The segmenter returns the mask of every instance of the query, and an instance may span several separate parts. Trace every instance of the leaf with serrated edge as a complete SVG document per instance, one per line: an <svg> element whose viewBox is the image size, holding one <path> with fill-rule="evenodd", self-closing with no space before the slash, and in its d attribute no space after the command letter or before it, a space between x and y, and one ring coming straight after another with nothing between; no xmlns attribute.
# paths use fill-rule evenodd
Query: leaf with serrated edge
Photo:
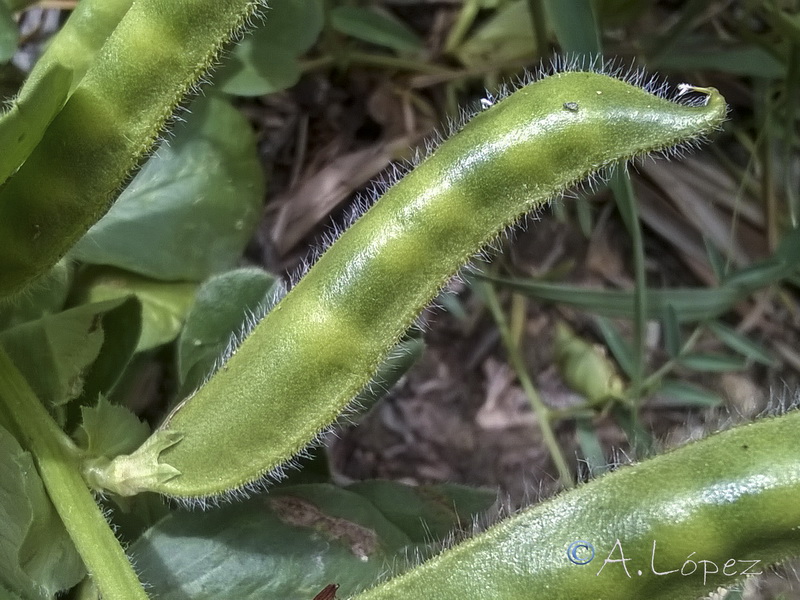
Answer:
<svg viewBox="0 0 800 600"><path fill-rule="evenodd" d="M77 440L90 456L95 457L104 456L110 458L133 451L146 440L150 433L148 425L140 420L126 407L111 404L107 399L102 396L94 407L81 407L82 423L76 434Z"/></svg>

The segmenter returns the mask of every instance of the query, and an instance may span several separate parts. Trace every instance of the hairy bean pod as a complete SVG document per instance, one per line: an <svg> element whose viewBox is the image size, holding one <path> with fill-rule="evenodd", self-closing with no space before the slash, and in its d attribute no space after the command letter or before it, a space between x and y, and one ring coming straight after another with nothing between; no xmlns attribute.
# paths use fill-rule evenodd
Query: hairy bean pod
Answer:
<svg viewBox="0 0 800 600"><path fill-rule="evenodd" d="M0 146L5 150L0 156L0 185L27 159L44 134L46 128L61 108L71 92L77 85L107 38L130 7L132 0L84 0L75 7L68 20L49 43L44 54L39 58L9 110L0 115Z"/></svg>
<svg viewBox="0 0 800 600"><path fill-rule="evenodd" d="M506 600L572 600L579 597L595 600L685 600L710 594L776 562L800 554L800 448L794 440L800 424L800 410L729 430L610 474L519 513L412 570L354 597L358 600L404 600L411 598Z"/></svg>
<svg viewBox="0 0 800 600"><path fill-rule="evenodd" d="M132 5L133 0L82 0L74 8L69 18L49 43L44 53L36 63L27 78L22 93L30 85L35 85L40 78L56 64L73 72L71 91L76 87L109 36Z"/></svg>
<svg viewBox="0 0 800 600"><path fill-rule="evenodd" d="M403 333L448 280L505 228L606 166L652 151L693 140L719 127L726 115L726 103L715 89L703 89L707 101L693 106L677 103L622 80L592 71L560 72L521 88L483 111L398 182L321 256L318 262L254 329L210 380L172 412L155 435L172 434L170 447L153 443L130 456L122 457L100 477L120 494L149 489L177 497L194 498L223 494L273 474L331 424L366 383ZM160 450L164 476L153 482L154 448Z"/></svg>
<svg viewBox="0 0 800 600"><path fill-rule="evenodd" d="M260 0L137 0L126 12L95 57L82 79L21 168L0 189L0 298L18 292L54 265L80 236L109 209L123 182L149 151L178 104L214 62L222 46L243 27L260 5Z"/></svg>

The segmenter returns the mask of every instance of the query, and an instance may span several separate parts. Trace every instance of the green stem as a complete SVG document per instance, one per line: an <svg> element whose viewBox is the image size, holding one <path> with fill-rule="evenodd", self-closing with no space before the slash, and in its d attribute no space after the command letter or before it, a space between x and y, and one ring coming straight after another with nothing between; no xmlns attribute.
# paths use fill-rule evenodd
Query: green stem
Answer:
<svg viewBox="0 0 800 600"><path fill-rule="evenodd" d="M480 8L480 3L476 0L466 0L463 4L456 21L451 28L446 40L444 47L444 54L452 54L460 45L469 30L473 24Z"/></svg>
<svg viewBox="0 0 800 600"><path fill-rule="evenodd" d="M634 272L635 279L634 300L633 338L634 344L634 371L631 378L631 385L632 397L639 399L642 394L642 384L644 377L644 366L646 350L646 341L645 337L647 310L647 286L645 268L644 245L638 211L630 179L626 174L618 170L614 175L611 184L617 203L624 215L629 215L625 220L630 233L633 250ZM633 407L638 409L638 401Z"/></svg>
<svg viewBox="0 0 800 600"><path fill-rule="evenodd" d="M763 198L767 237L770 251L775 252L779 242L779 220L777 200L775 192L774 156L773 152L774 140L771 133L773 129L772 124L773 102L771 97L772 87L770 80L761 80L762 111L760 131L764 133L758 151L759 159L761 163L760 177L761 183L761 193L759 197Z"/></svg>
<svg viewBox="0 0 800 600"><path fill-rule="evenodd" d="M528 0L529 11L535 38L536 48L535 48L538 58L542 59L549 54L548 37L545 9L543 4L543 0Z"/></svg>
<svg viewBox="0 0 800 600"><path fill-rule="evenodd" d="M651 390L656 384L660 380L676 366L683 355L692 349L702 333L702 329L698 326L688 338L677 355L666 362L642 382L642 390Z"/></svg>
<svg viewBox="0 0 800 600"><path fill-rule="evenodd" d="M345 63L352 65L401 70L443 77L447 80L467 76L466 72L458 71L437 65L419 61L365 52L351 51L343 55L326 54L317 58L301 61L300 66L301 71L308 72L329 67L338 63Z"/></svg>
<svg viewBox="0 0 800 600"><path fill-rule="evenodd" d="M439 65L426 63L422 61L399 58L386 55L368 53L364 52L353 51L348 53L347 60L353 64L411 71L435 75L451 75L454 70Z"/></svg>
<svg viewBox="0 0 800 600"><path fill-rule="evenodd" d="M13 424L13 428L21 438L19 442L33 454L46 489L56 509L104 600L147 600L146 595L127 557L82 478L76 458L77 450L48 413L4 350L0 347L0 406Z"/></svg>
<svg viewBox="0 0 800 600"><path fill-rule="evenodd" d="M562 483L567 488L572 488L574 484L571 472L552 429L550 419L550 410L543 402L535 388L529 376L522 357L510 331L504 314L494 289L490 283L483 281L479 281L475 283L480 289L496 323L508 355L509 360L517 375L519 381L536 415L544 441L552 457Z"/></svg>

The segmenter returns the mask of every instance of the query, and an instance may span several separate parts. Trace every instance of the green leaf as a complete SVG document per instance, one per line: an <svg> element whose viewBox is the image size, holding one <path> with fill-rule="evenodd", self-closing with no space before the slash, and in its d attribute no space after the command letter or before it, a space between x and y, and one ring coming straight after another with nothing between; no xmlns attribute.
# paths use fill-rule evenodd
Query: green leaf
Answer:
<svg viewBox="0 0 800 600"><path fill-rule="evenodd" d="M420 50L424 45L417 34L400 21L384 12L367 8L352 6L338 6L331 11L331 23L334 29L341 33L366 42L392 49L398 52L412 52Z"/></svg>
<svg viewBox="0 0 800 600"><path fill-rule="evenodd" d="M774 265L755 274L742 275L742 281L729 281L723 286L711 289L701 288L680 288L660 290L647 290L646 315L648 319L660 319L667 305L673 306L679 321L683 323L714 319L730 310L753 291L781 279L787 275L787 268L783 265ZM513 280L482 275L481 277L540 300L554 302L610 318L634 318L634 292L615 290L589 289L571 285L519 279Z"/></svg>
<svg viewBox="0 0 800 600"><path fill-rule="evenodd" d="M116 386L135 353L141 336L142 328L142 306L137 297L129 296L118 307L108 311L103 316L103 324L104 340L98 356L85 373L83 391L79 403L83 405L93 405L100 395L108 395Z"/></svg>
<svg viewBox="0 0 800 600"><path fill-rule="evenodd" d="M323 27L324 17L321 0L284 0L270 4L265 23L243 40L233 51L230 57L215 75L215 85L225 93L242 96L256 96L270 94L295 85L300 80L301 72L297 59L315 43Z"/></svg>
<svg viewBox="0 0 800 600"><path fill-rule="evenodd" d="M648 4L637 0L593 0L592 4L595 10L595 14L597 18L604 26L613 27L627 26L634 22L639 17L649 9Z"/></svg>
<svg viewBox="0 0 800 600"><path fill-rule="evenodd" d="M83 394L85 378L88 368L97 358L104 343L104 320L107 314L122 305L126 299L116 299L111 301L84 305L17 326L0 333L0 342L29 383L36 394L46 406L61 405Z"/></svg>
<svg viewBox="0 0 800 600"><path fill-rule="evenodd" d="M372 502L390 522L396 526L416 544L424 545L443 540L447 535L460 528L469 528L476 517L489 509L497 499L497 492L452 484L442 484L412 487L389 481L372 480L359 482L349 485L346 489L356 493Z"/></svg>
<svg viewBox="0 0 800 600"><path fill-rule="evenodd" d="M497 12L456 50L455 55L461 63L468 67L476 67L488 64L502 64L532 57L535 51L536 43L532 22L528 10L527 0L515 0L505 5Z"/></svg>
<svg viewBox="0 0 800 600"><path fill-rule="evenodd" d="M578 418L576 421L576 438L589 470L589 474L592 478L609 470L609 464L605 456L599 437L591 419L587 418Z"/></svg>
<svg viewBox="0 0 800 600"><path fill-rule="evenodd" d="M778 79L785 78L787 67L767 51L757 46L739 46L720 49L717 39L695 39L682 44L658 59L653 68L682 72L691 71L716 71L735 75Z"/></svg>
<svg viewBox="0 0 800 600"><path fill-rule="evenodd" d="M5 2L0 2L0 63L5 63L10 61L16 51L18 42L18 29L11 10Z"/></svg>
<svg viewBox="0 0 800 600"><path fill-rule="evenodd" d="M212 370L215 363L224 352L234 334L239 334L249 315L264 313L263 308L277 290L278 280L272 275L258 268L243 268L215 276L204 282L198 290L193 304L187 315L185 326L182 330L178 346L178 368L183 394L193 391Z"/></svg>
<svg viewBox="0 0 800 600"><path fill-rule="evenodd" d="M694 370L702 372L723 372L740 370L746 367L746 361L739 357L720 354L702 353L689 353L681 356L678 361L681 365Z"/></svg>
<svg viewBox="0 0 800 600"><path fill-rule="evenodd" d="M132 452L144 442L150 434L150 429L148 425L140 420L126 407L111 404L104 397L100 397L96 405L89 407L81 406L82 422L75 435L78 444L92 457L103 457L112 458L118 455Z"/></svg>
<svg viewBox="0 0 800 600"><path fill-rule="evenodd" d="M136 348L136 352L148 350L173 341L179 334L190 306L193 301L197 286L193 283L168 283L149 279L121 271L101 270L92 276L85 295L85 300L90 303L125 298L132 295L138 299L142 306L141 331Z"/></svg>
<svg viewBox="0 0 800 600"><path fill-rule="evenodd" d="M669 356L674 358L680 353L682 345L682 339L678 317L674 307L668 304L663 311L662 324L664 335L664 344Z"/></svg>
<svg viewBox="0 0 800 600"><path fill-rule="evenodd" d="M655 454L657 447L656 442L651 434L642 424L637 417L636 413L632 412L628 407L621 405L613 405L611 412L613 418L626 435L628 441L632 448L637 459L642 459Z"/></svg>
<svg viewBox="0 0 800 600"><path fill-rule="evenodd" d="M698 288L681 288L646 291L646 316L650 319L660 319L666 306L671 305L681 323L712 320L727 312L753 292L792 276L797 267L797 257L800 253L800 230L793 230L784 236L774 256L730 274L722 285L714 289ZM574 307L588 312L613 318L634 318L634 293L630 291L589 289L562 284L545 282L529 279L507 279L481 275L481 277L540 300L555 302Z"/></svg>
<svg viewBox="0 0 800 600"><path fill-rule="evenodd" d="M776 250L774 256L781 262L796 268L798 264L798 257L800 257L800 228L795 228L784 233Z"/></svg>
<svg viewBox="0 0 800 600"><path fill-rule="evenodd" d="M609 319L602 317L597 317L595 320L608 347L617 362L624 372L630 377L632 376L634 369L633 351L629 343L622 336L618 330Z"/></svg>
<svg viewBox="0 0 800 600"><path fill-rule="evenodd" d="M710 239L706 237L703 238L707 256L714 275L718 283L721 283L725 280L729 266L726 260Z"/></svg>
<svg viewBox="0 0 800 600"><path fill-rule="evenodd" d="M775 258L770 258L739 270L729 275L723 287L728 288L738 287L751 290L757 290L768 286L792 273L797 265L796 256L788 260L780 254L783 247L779 247L775 254Z"/></svg>
<svg viewBox="0 0 800 600"><path fill-rule="evenodd" d="M660 398L656 404L662 406L699 407L716 407L722 404L723 400L718 396L709 391L689 383L668 379L664 379L658 391Z"/></svg>
<svg viewBox="0 0 800 600"><path fill-rule="evenodd" d="M26 85L24 93L12 102L10 108L0 116L0 183L4 182L27 158L41 139L47 127L62 107L67 98L72 80L72 71L55 63L50 70L43 74L36 85ZM0 24L0 35L3 28Z"/></svg>
<svg viewBox="0 0 800 600"><path fill-rule="evenodd" d="M776 366L776 360L760 345L731 328L724 325L717 321L711 321L705 325L724 343L733 350L756 362L772 367Z"/></svg>
<svg viewBox="0 0 800 600"><path fill-rule="evenodd" d="M239 600L309 600L329 583L340 583L339 596L346 597L383 574L397 552L412 541L386 519L372 503L355 493L328 484L314 484L289 488L277 488L269 494L210 511L174 512L149 529L130 549L142 580L148 581L150 593L161 600L232 598Z"/></svg>
<svg viewBox="0 0 800 600"><path fill-rule="evenodd" d="M30 454L22 449L12 435L0 427L0 596L6 587L15 595L27 599L49 599L57 592L70 588L79 582L85 574L83 564L47 495Z"/></svg>
<svg viewBox="0 0 800 600"><path fill-rule="evenodd" d="M254 136L245 118L226 101L213 97L199 99L193 103L186 122L175 127L175 137L158 149L121 195L108 213L79 241L70 254L71 258L94 264L111 265L157 279L176 281L201 281L211 274L229 269L236 263L259 220L264 190L264 178L255 149Z"/></svg>
<svg viewBox="0 0 800 600"><path fill-rule="evenodd" d="M595 55L601 51L600 40L592 3L585 0L545 0L545 5L549 19L563 52L571 54L586 54Z"/></svg>
<svg viewBox="0 0 800 600"><path fill-rule="evenodd" d="M221 91L235 96L252 97L267 95L292 87L298 82L302 73L297 62L294 52L280 47L269 48L268 59L263 58L266 53L257 37L251 36L243 40L236 48L230 62L221 69L219 78L215 78Z"/></svg>

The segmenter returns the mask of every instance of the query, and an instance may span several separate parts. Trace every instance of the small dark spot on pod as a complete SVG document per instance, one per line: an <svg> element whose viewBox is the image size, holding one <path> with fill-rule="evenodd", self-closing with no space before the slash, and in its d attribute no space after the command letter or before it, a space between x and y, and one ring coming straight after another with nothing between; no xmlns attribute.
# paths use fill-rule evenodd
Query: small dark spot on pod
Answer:
<svg viewBox="0 0 800 600"><path fill-rule="evenodd" d="M746 444L745 444L740 447L744 450L746 450L750 447Z"/></svg>
<svg viewBox="0 0 800 600"><path fill-rule="evenodd" d="M566 102L563 104L563 108L571 112L577 112L579 108L579 106L577 102Z"/></svg>

